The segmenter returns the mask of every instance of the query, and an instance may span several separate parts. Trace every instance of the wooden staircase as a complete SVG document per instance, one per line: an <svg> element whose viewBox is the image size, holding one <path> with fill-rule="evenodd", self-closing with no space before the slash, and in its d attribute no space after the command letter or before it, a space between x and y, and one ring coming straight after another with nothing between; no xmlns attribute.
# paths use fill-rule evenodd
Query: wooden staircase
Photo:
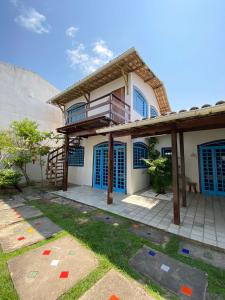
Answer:
<svg viewBox="0 0 225 300"><path fill-rule="evenodd" d="M57 187L62 187L64 175L64 171L65 153L65 147L63 144L63 146L56 148L50 152L49 152L47 160L46 174L46 178L49 183L49 184L53 185ZM80 145L80 138L74 137L76 138L70 138L69 143L69 149L73 148L81 146Z"/></svg>

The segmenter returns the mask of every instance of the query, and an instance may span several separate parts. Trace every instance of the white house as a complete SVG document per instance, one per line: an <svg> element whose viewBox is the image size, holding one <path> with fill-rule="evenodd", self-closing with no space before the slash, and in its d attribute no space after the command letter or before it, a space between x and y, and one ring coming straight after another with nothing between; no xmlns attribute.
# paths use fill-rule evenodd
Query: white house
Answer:
<svg viewBox="0 0 225 300"><path fill-rule="evenodd" d="M108 160L108 148L109 134L114 134L114 170L113 181L114 191L132 194L149 186L150 180L146 167L141 158L147 156L146 136L157 135L159 140L158 149L164 153L171 154L171 141L170 132L180 119L186 122L186 127L178 129L175 133L182 132L184 139L185 175L189 181L196 185L197 191L217 195L225 195L225 148L224 119L217 124L207 117L211 114L220 114L225 111L223 102L219 102L216 108L211 110L207 105L201 109L193 108L187 113L183 111L178 114L172 113L163 84L144 62L134 48L127 51L90 75L49 100L49 103L60 106L65 110L66 121L65 126L58 128L58 132L64 133L67 138L77 137L81 138L80 146L69 150L68 163L68 183L91 186L100 189L107 189L109 177ZM195 119L202 116L201 121L205 128L196 125L194 130L190 126ZM168 123L169 129L158 130L162 122L166 121L169 115ZM67 163L65 163L63 176L65 187L67 180ZM179 150L176 159L181 167ZM70 145L66 143L66 150ZM67 161L67 155L63 158ZM151 125L151 130L147 130Z"/></svg>

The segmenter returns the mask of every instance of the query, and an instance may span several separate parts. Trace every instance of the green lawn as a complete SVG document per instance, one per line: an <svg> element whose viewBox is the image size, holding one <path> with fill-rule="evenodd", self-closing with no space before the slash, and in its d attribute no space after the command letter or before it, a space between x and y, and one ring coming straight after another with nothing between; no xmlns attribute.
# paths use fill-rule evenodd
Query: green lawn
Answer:
<svg viewBox="0 0 225 300"><path fill-rule="evenodd" d="M65 235L69 234L73 236L87 247L94 251L98 257L100 262L98 268L83 280L61 297L61 299L77 299L111 268L113 267L121 270L124 274L144 283L147 291L157 299L177 299L177 298L161 288L157 284L148 281L129 267L128 260L140 247L145 244L157 250L161 251L178 260L202 270L208 273L209 289L210 293L220 294L225 300L225 272L217 268L210 266L205 263L177 254L179 242L178 237L173 237L167 245L165 249L152 243L147 240L143 239L128 231L131 222L125 219L123 224L116 227L115 226L91 219L91 216L96 213L95 211L85 214L79 212L73 208L66 206L40 201L32 201L32 205L36 205L49 218L65 230L55 237L28 247L22 249L9 254L4 254L0 251L0 300L11 300L18 299L17 295L15 291L7 269L7 260L46 243ZM88 222L81 225L79 220L89 218Z"/></svg>

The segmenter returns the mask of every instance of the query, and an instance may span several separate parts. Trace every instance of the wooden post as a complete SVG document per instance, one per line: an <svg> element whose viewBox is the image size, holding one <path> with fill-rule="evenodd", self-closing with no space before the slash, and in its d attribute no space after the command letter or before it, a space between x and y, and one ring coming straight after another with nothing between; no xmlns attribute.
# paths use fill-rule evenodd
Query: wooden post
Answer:
<svg viewBox="0 0 225 300"><path fill-rule="evenodd" d="M176 129L173 129L171 132L172 152L172 178L173 198L173 202L174 220L174 224L179 225L180 223L180 211L179 194L179 190L178 171L178 164L177 145L177 133Z"/></svg>
<svg viewBox="0 0 225 300"><path fill-rule="evenodd" d="M64 162L63 169L64 167L63 172L63 191L67 191L68 185L68 160L69 144L69 137L66 133L65 137L64 148Z"/></svg>
<svg viewBox="0 0 225 300"><path fill-rule="evenodd" d="M112 204L113 202L113 177L114 159L114 143L112 134L109 134L108 149L108 191L107 200L107 204Z"/></svg>
<svg viewBox="0 0 225 300"><path fill-rule="evenodd" d="M184 147L184 143L183 132L180 132L179 135L180 149L180 153L181 169L181 173L182 191L182 206L185 207L187 206L186 199L186 183L185 168L185 164Z"/></svg>

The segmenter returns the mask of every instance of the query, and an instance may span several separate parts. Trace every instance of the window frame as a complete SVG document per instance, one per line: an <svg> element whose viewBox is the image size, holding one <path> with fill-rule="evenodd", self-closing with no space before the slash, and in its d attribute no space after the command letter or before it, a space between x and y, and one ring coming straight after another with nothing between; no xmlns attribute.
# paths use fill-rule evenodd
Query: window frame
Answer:
<svg viewBox="0 0 225 300"><path fill-rule="evenodd" d="M70 148L69 151L73 150L74 151L71 155L71 153L68 153L68 166L79 167L84 167L84 154L85 156L84 146L79 145L81 146L72 148L71 146L71 150ZM77 158L76 156L72 158L69 156L72 155L70 156L74 155L78 155L78 156ZM81 151L81 153L76 153L77 151ZM81 155L81 157L80 159L79 155Z"/></svg>
<svg viewBox="0 0 225 300"><path fill-rule="evenodd" d="M148 148L147 144L146 144L142 142L134 142L133 145L133 169L144 169L148 168L147 164L142 160L140 159L142 158L146 158L147 160L148 156ZM139 158L135 158L136 153L135 152L135 147L140 149L144 151L146 151L146 157L143 156L138 159ZM139 165L137 162L139 159ZM141 153L140 155L142 155Z"/></svg>
<svg viewBox="0 0 225 300"><path fill-rule="evenodd" d="M159 116L159 113L155 106L151 105L150 106L150 118L154 118Z"/></svg>
<svg viewBox="0 0 225 300"><path fill-rule="evenodd" d="M67 116L66 117L66 125L79 121L84 120L86 117L86 113L85 108L86 102L78 102L80 103L76 103L70 106L66 111ZM79 107L81 112L81 108L84 108L84 112L78 115L76 116L78 117L72 116L69 115L71 114L75 111L79 111ZM75 120L72 119L75 117Z"/></svg>
<svg viewBox="0 0 225 300"><path fill-rule="evenodd" d="M161 150L161 156L166 157L169 155L165 155L165 152L169 150L171 153L170 157L171 155L172 157L172 147L168 147L170 146L166 147L162 147Z"/></svg>
<svg viewBox="0 0 225 300"><path fill-rule="evenodd" d="M148 118L149 114L149 104L147 100L141 91L136 87L134 87L133 92L133 110L140 115L141 115L142 118ZM141 102L137 103L138 99ZM143 107L140 106L143 105Z"/></svg>

